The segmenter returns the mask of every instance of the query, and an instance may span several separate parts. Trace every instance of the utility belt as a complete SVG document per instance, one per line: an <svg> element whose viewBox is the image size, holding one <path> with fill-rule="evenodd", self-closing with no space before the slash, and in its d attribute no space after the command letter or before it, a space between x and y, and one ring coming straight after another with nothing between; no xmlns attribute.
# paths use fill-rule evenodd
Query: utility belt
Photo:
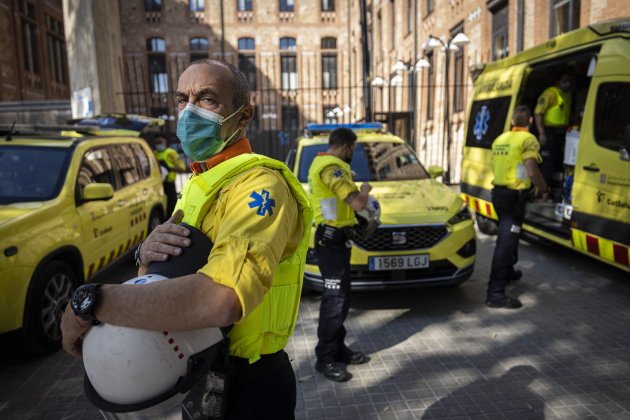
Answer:
<svg viewBox="0 0 630 420"><path fill-rule="evenodd" d="M260 359L251 365L248 359L235 356L230 356L229 358L231 378L231 386L234 387L254 381L267 375L283 363L283 362L288 360L288 356L284 350L281 350L275 353L261 355Z"/></svg>
<svg viewBox="0 0 630 420"><path fill-rule="evenodd" d="M532 185L529 189L524 189L518 190L509 188L505 186L498 185L494 185L493 189L500 193L508 193L517 196L518 200L524 200L528 202L532 202L536 200L535 199L540 197L540 191L536 187Z"/></svg>

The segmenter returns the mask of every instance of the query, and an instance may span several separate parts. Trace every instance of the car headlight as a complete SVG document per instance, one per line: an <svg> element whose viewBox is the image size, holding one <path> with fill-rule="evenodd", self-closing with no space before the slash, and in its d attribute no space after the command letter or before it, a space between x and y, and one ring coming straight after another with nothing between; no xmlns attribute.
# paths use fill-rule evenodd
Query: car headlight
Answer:
<svg viewBox="0 0 630 420"><path fill-rule="evenodd" d="M471 215L467 206L466 203L463 203L462 207L455 216L454 216L448 220L448 223L452 225L459 223L463 221L471 219Z"/></svg>

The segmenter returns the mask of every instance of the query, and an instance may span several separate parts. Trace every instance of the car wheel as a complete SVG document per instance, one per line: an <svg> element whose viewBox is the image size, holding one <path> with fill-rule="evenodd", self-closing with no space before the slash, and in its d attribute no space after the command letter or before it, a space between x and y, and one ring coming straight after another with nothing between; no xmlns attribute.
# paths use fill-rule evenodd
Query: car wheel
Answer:
<svg viewBox="0 0 630 420"><path fill-rule="evenodd" d="M150 215L148 223L148 228L147 235L150 233L158 226L163 222L163 218L161 212L157 210L153 209Z"/></svg>
<svg viewBox="0 0 630 420"><path fill-rule="evenodd" d="M22 350L30 354L47 354L58 350L61 346L61 319L66 306L77 283L76 275L68 264L62 261L51 261L39 270L33 280L34 282L27 303L27 313L26 334L20 345Z"/></svg>
<svg viewBox="0 0 630 420"><path fill-rule="evenodd" d="M478 213L477 212L476 217L477 226L481 232L487 235L496 235L498 230L498 226L496 221L486 217Z"/></svg>

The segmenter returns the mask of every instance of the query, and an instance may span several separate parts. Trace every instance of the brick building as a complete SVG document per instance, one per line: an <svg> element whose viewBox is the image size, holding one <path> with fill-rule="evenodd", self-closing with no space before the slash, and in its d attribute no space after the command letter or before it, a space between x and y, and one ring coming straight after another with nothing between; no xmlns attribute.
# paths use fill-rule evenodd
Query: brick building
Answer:
<svg viewBox="0 0 630 420"><path fill-rule="evenodd" d="M64 31L62 0L0 0L0 123L23 122L63 122L70 117L69 86L69 79Z"/></svg>
<svg viewBox="0 0 630 420"><path fill-rule="evenodd" d="M405 138L413 145L425 166L436 164L450 170L450 182L458 182L467 105L474 78L487 62L502 58L544 42L557 35L589 24L623 16L630 17L630 3L626 0L376 0L366 0L368 39L371 51L369 77L373 117L388 123L388 129ZM469 40L468 44L453 48L455 36L462 31ZM436 48L425 48L431 37L439 38ZM452 48L445 49L443 44L449 44Z"/></svg>

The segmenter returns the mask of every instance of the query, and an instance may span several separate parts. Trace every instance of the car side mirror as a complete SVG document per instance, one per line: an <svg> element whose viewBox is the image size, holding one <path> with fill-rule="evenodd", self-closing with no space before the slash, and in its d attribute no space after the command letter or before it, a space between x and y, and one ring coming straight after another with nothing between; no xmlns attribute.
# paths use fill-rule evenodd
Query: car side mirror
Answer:
<svg viewBox="0 0 630 420"><path fill-rule="evenodd" d="M112 198L114 193L112 184L107 183L92 183L86 185L83 190L82 197L82 201L90 201L107 200Z"/></svg>
<svg viewBox="0 0 630 420"><path fill-rule="evenodd" d="M630 124L628 124L625 129L624 132L623 138L622 145L620 149L620 159L624 161L630 161Z"/></svg>
<svg viewBox="0 0 630 420"><path fill-rule="evenodd" d="M445 170L441 167L436 165L431 165L430 167L429 165L428 171L431 178L435 178L439 176L443 175L444 171Z"/></svg>

